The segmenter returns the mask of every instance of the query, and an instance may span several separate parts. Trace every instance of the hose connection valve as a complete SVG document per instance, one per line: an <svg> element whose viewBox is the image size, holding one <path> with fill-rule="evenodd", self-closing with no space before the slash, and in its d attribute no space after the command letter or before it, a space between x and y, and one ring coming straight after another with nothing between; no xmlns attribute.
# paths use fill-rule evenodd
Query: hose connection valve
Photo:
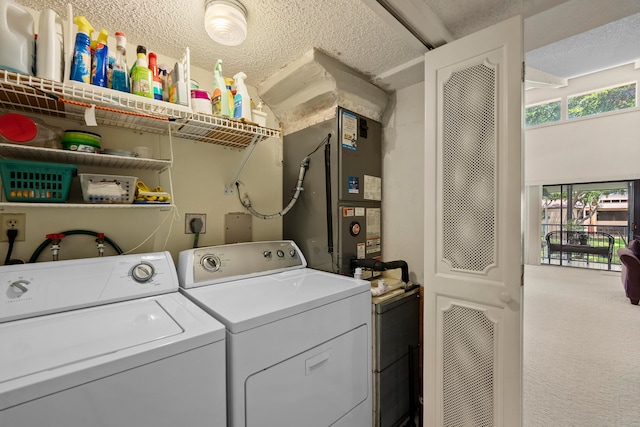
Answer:
<svg viewBox="0 0 640 427"><path fill-rule="evenodd" d="M104 246L104 233L97 233L97 238L94 240L97 242L98 256L102 257L104 253L105 244Z"/></svg>
<svg viewBox="0 0 640 427"><path fill-rule="evenodd" d="M61 248L60 245L61 241L65 236L66 235L60 233L58 234L48 234L47 233L46 238L51 240L51 249L53 258L53 262L58 260L58 254Z"/></svg>

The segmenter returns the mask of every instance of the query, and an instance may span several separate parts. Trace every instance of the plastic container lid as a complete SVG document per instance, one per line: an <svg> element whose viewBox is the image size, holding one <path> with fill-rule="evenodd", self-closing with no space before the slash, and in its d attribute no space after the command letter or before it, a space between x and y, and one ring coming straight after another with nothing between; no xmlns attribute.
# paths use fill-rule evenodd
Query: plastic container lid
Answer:
<svg viewBox="0 0 640 427"><path fill-rule="evenodd" d="M10 141L22 143L31 141L37 136L37 127L34 121L26 116L14 113L10 113L0 116L0 135Z"/></svg>
<svg viewBox="0 0 640 427"><path fill-rule="evenodd" d="M208 92L203 90L193 89L191 89L191 98L198 99L203 99L210 100L210 97Z"/></svg>

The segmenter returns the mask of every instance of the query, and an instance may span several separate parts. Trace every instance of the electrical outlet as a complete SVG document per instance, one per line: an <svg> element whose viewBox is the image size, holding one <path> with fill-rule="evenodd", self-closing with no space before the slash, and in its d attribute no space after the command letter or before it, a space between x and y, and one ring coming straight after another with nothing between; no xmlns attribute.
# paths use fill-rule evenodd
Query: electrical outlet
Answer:
<svg viewBox="0 0 640 427"><path fill-rule="evenodd" d="M7 230L14 229L18 231L16 241L25 241L26 223L26 214L22 213L18 213L8 214L0 214L0 242L6 242L9 240L7 236Z"/></svg>
<svg viewBox="0 0 640 427"><path fill-rule="evenodd" d="M186 214L185 215L185 234L194 234L192 230L191 229L191 220L195 218L199 218L202 222L202 229L199 234L205 234L206 230L206 214L198 214L188 213Z"/></svg>

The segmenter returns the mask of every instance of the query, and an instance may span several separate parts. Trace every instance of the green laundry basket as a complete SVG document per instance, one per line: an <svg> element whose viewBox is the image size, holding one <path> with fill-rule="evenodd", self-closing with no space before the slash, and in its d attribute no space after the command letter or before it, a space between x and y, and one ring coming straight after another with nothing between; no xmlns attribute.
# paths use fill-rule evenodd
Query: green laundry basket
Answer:
<svg viewBox="0 0 640 427"><path fill-rule="evenodd" d="M13 202L45 202L49 203L64 202L68 199L72 176L77 171L77 166L73 165L6 159L0 159L0 174L6 199Z"/></svg>

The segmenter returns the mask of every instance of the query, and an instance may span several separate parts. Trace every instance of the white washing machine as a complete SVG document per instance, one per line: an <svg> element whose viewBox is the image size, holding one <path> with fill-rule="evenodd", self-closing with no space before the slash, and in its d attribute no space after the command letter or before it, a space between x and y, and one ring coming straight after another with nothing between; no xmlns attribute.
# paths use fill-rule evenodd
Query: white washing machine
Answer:
<svg viewBox="0 0 640 427"><path fill-rule="evenodd" d="M90 427L226 426L225 347L225 328L179 293L175 265L168 252L153 253L0 267L0 427Z"/></svg>
<svg viewBox="0 0 640 427"><path fill-rule="evenodd" d="M372 426L371 373L371 295L369 282L310 269L298 247L291 241L241 243L181 251L178 262L178 274L183 293L224 324L227 330L227 389L229 425L233 427L333 426L368 427Z"/></svg>

